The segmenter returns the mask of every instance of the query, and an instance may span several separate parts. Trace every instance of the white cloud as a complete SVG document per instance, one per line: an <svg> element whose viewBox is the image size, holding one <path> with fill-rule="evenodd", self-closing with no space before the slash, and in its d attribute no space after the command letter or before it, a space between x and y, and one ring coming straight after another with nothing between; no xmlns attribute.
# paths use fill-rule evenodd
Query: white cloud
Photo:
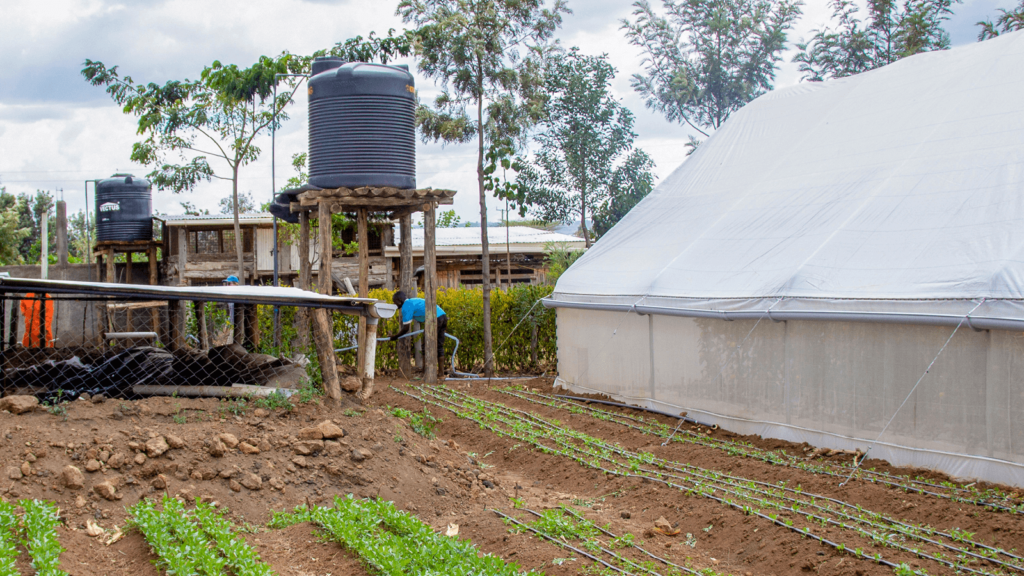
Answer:
<svg viewBox="0 0 1024 576"><path fill-rule="evenodd" d="M308 53L357 35L404 28L394 11L396 2L367 2L359 0L263 0L210 2L206 0L43 0L35 2L5 2L0 23L0 52L7 56L0 72L0 182L13 192L62 189L72 211L81 208L83 181L125 171L141 175L149 171L128 161L132 144L137 140L135 119L123 114L100 88L89 86L79 73L86 58L120 66L120 71L143 83L194 77L213 60L246 65L261 56L283 52ZM637 115L638 144L655 158L657 176L664 177L684 160L687 130L648 110L629 86L629 76L640 69L641 53L623 38L619 22L633 11L630 0L574 0L559 36L564 47L578 46L586 53L606 53L619 71L613 91ZM475 145L418 144L418 180L421 185L457 189L455 208L464 220L477 220L480 214L476 186ZM290 155L306 150L306 100L301 92L290 112L291 118L277 135L277 186L291 176ZM976 20L991 17L997 7L1010 8L1016 0L965 0L948 26L955 44L974 41ZM263 201L271 196L270 137L259 139L264 155L241 173L240 189ZM230 192L228 183L202 184L192 195L155 194L155 207L165 213L179 211L178 202L185 200L216 211L218 200ZM813 0L804 7L805 15L789 38L808 37L813 29L827 22L830 11L824 0ZM788 53L778 72L777 86L795 84L800 77ZM437 89L429 80L416 78L422 99L429 100ZM489 219L499 215L492 207Z"/></svg>

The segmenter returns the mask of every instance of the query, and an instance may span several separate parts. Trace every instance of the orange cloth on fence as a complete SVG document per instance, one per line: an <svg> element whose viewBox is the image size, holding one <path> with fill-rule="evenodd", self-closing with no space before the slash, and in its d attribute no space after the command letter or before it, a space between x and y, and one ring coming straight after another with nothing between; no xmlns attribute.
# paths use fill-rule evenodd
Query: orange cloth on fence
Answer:
<svg viewBox="0 0 1024 576"><path fill-rule="evenodd" d="M41 312L45 312L45 347L54 347L52 334L53 316L53 300L44 300L45 309L41 310L39 300L26 300L21 300L20 307L21 313L24 319L25 327L22 343L26 347L43 347L40 337ZM36 294L28 293L25 298L35 298ZM45 299L48 295L44 294L41 296Z"/></svg>

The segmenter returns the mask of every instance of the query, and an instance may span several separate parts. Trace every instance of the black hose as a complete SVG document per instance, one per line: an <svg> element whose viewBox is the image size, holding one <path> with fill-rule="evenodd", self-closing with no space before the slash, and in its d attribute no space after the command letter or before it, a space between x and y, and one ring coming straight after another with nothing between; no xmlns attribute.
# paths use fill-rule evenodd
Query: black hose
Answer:
<svg viewBox="0 0 1024 576"><path fill-rule="evenodd" d="M682 416L659 410L615 402L565 395L552 395L557 398L567 399L576 401L594 403L611 406L645 411L651 413L657 414L672 418L680 419L686 422L706 427L715 430L719 428L717 424L706 424L685 416Z"/></svg>

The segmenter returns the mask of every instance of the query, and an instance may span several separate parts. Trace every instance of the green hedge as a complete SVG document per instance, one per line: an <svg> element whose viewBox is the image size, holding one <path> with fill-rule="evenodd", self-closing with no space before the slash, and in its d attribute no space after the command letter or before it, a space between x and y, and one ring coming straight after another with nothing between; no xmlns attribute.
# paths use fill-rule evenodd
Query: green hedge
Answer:
<svg viewBox="0 0 1024 576"><path fill-rule="evenodd" d="M556 362L555 311L543 307L538 301L552 292L552 286L520 285L507 290L491 290L492 329L496 369L507 371L533 371ZM483 366L482 290L478 289L443 289L438 289L438 304L448 315L448 332L461 340L456 359L460 371L479 371ZM273 348L273 306L259 306L259 316L261 335L261 353L292 356L297 353L304 353L313 361L317 360L310 336L310 346L303 351L296 348L297 335L294 325L296 308L281 308L282 350ZM334 332L336 336L336 349L354 346L358 317L334 313ZM376 364L378 369L398 369L396 343L378 342ZM401 325L397 314L395 318L380 321L377 334L382 337L397 333ZM373 289L368 296L390 303L393 290ZM537 329L537 345L538 367L531 360L531 335L534 325ZM339 353L341 363L355 366L356 350ZM446 355L452 354L454 342L446 338Z"/></svg>

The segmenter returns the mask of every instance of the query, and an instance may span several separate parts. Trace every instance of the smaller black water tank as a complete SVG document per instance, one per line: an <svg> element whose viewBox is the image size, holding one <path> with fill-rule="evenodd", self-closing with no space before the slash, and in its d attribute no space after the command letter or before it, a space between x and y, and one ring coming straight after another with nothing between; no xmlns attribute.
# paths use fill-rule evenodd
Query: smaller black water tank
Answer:
<svg viewBox="0 0 1024 576"><path fill-rule="evenodd" d="M375 186L402 188L415 188L415 120L416 98L414 80L407 67L353 62L343 64L339 58L317 58L312 65L313 76L309 82L309 183L320 188Z"/></svg>
<svg viewBox="0 0 1024 576"><path fill-rule="evenodd" d="M136 178L129 174L115 174L110 178L97 182L95 195L96 213L97 241L118 241L123 242L152 240L152 198L150 182L143 178Z"/></svg>

